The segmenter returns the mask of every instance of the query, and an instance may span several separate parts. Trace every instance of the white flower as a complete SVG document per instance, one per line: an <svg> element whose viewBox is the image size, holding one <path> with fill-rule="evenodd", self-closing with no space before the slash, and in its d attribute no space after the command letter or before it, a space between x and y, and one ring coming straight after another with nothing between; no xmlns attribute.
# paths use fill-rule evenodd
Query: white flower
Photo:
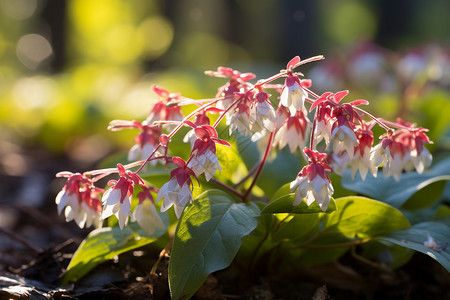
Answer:
<svg viewBox="0 0 450 300"><path fill-rule="evenodd" d="M306 130L309 128L310 122L306 115L306 111L295 112L292 116L289 116L281 126L275 135L274 140L274 145L278 145L279 149L281 149L288 145L291 153L295 152L297 148L304 149L305 145Z"/></svg>
<svg viewBox="0 0 450 300"><path fill-rule="evenodd" d="M271 132L274 130L274 126L276 118L276 114L274 108L266 101L257 101L250 111L250 119L252 123L252 132L259 132L265 129Z"/></svg>
<svg viewBox="0 0 450 300"><path fill-rule="evenodd" d="M118 219L121 230L127 222L131 207L131 194L129 197L125 197L121 203L121 190L112 187L106 191L102 198L103 204L103 211L100 219L105 219L109 217L114 214Z"/></svg>
<svg viewBox="0 0 450 300"><path fill-rule="evenodd" d="M370 171L373 176L377 178L377 166L375 166L375 162L371 158L370 152L370 148L365 146L364 150L364 154L362 157L359 150L356 152L350 164L351 164L352 174L352 178L353 180L357 170L359 170L362 179L365 180L368 171ZM335 169L332 170L336 171Z"/></svg>
<svg viewBox="0 0 450 300"><path fill-rule="evenodd" d="M343 152L339 154L333 153L331 154L332 160L331 165L334 173L338 174L342 176L348 167L348 166L351 161L351 160L347 152Z"/></svg>
<svg viewBox="0 0 450 300"><path fill-rule="evenodd" d="M192 154L194 157L189 162L187 166L193 170L197 177L204 173L207 181L210 180L217 170L222 170L220 164L216 155L208 148L205 153L200 155L195 155L199 150L194 150Z"/></svg>
<svg viewBox="0 0 450 300"><path fill-rule="evenodd" d="M334 153L339 153L345 150L348 154L350 158L353 158L354 152L355 147L358 146L358 141L356 136L353 130L347 126L339 126L334 129L331 135L331 140L333 140L333 149Z"/></svg>
<svg viewBox="0 0 450 300"><path fill-rule="evenodd" d="M144 160L146 159L152 154L156 147L153 144L149 143L145 143L142 147L141 144L136 144L129 150L128 155L128 161ZM151 160L147 162L149 163L148 164L153 166L157 164L157 160ZM153 157L160 155L162 155L158 152L157 151Z"/></svg>
<svg viewBox="0 0 450 300"><path fill-rule="evenodd" d="M316 126L314 134L314 144L317 146L322 139L325 141L326 147L329 145L331 136L331 122L329 121L321 120L317 122L316 121Z"/></svg>
<svg viewBox="0 0 450 300"><path fill-rule="evenodd" d="M227 125L229 125L229 133L231 136L234 130L235 132L235 130L244 135L250 135L251 133L250 122L249 115L245 112L240 112L236 111L235 113L231 115L231 118L227 119Z"/></svg>
<svg viewBox="0 0 450 300"><path fill-rule="evenodd" d="M170 207L174 206L174 210L177 217L179 219L187 203L191 203L193 201L192 192L189 187L189 183L185 182L181 187L179 184L175 176L162 186L158 193L157 198L157 202L164 198L161 208L162 213L163 212L167 211Z"/></svg>
<svg viewBox="0 0 450 300"><path fill-rule="evenodd" d="M294 206L299 205L301 201L305 201L309 207L313 202L317 202L322 210L325 212L331 200L331 195L335 192L331 184L328 179L317 176L311 181L309 181L308 176L300 176L290 183L290 188L292 192L296 189L295 195Z"/></svg>
<svg viewBox="0 0 450 300"><path fill-rule="evenodd" d="M417 149L412 149L410 153L410 157L414 166L416 170L419 174L423 173L424 169L430 166L432 161L432 156L428 150L424 147L423 147L420 154L419 155Z"/></svg>
<svg viewBox="0 0 450 300"><path fill-rule="evenodd" d="M304 151L309 160L309 165L306 166L300 171L295 180L290 183L291 193L296 189L295 195L294 206L299 205L301 201L305 201L309 207L314 201L318 203L323 212L325 212L330 202L334 190L328 177L326 171L330 172L333 170L326 164L326 154L315 151L305 148Z"/></svg>
<svg viewBox="0 0 450 300"><path fill-rule="evenodd" d="M67 206L73 207L77 212L79 209L78 195L75 193L71 192L64 188L58 193L56 197L55 202L57 204L57 208L58 214L61 214L62 210Z"/></svg>
<svg viewBox="0 0 450 300"><path fill-rule="evenodd" d="M150 236L154 234L156 230L165 230L166 227L155 207L154 203L148 200L142 202L137 205L133 212L133 216L143 230Z"/></svg>
<svg viewBox="0 0 450 300"><path fill-rule="evenodd" d="M289 76L286 79L285 87L284 85L280 98L280 101L283 106L288 107L292 106L298 111L302 109L304 105L305 98L307 97L307 93L301 87L300 81L297 77Z"/></svg>

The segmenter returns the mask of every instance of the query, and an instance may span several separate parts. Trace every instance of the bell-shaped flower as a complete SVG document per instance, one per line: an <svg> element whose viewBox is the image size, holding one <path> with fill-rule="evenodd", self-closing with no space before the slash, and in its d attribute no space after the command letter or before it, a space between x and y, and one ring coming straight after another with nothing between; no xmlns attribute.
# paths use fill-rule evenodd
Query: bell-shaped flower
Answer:
<svg viewBox="0 0 450 300"><path fill-rule="evenodd" d="M396 120L400 128L394 132L390 131L387 133L387 137L383 138L382 142L373 148L371 152L372 157L376 166L383 164L383 173L386 177L391 175L398 181L403 171L410 171L415 168L418 173L422 173L431 163L432 157L428 150L424 147L424 143L432 143L428 138L425 133L428 129L420 128L416 128L414 124L408 123L400 119Z"/></svg>
<svg viewBox="0 0 450 300"><path fill-rule="evenodd" d="M183 117L180 106L179 107L178 102L184 98L178 93L170 93L166 90L162 88L157 86L153 86L152 88L155 93L159 96L161 100L154 105L153 108L146 119L146 123L150 125L156 121L182 121L184 117Z"/></svg>
<svg viewBox="0 0 450 300"><path fill-rule="evenodd" d="M223 111L224 110L214 107L209 107L204 110L200 111L197 115L196 113L195 119L193 123L197 126L206 125L210 125L210 120L206 113L222 113ZM194 145L194 144L197 139L194 128L187 133L183 139L184 144L189 142L191 146L191 149Z"/></svg>
<svg viewBox="0 0 450 300"><path fill-rule="evenodd" d="M156 190L152 188L144 185L141 185L142 190L137 196L139 200L138 204L135 208L133 212L133 216L140 226L149 236L153 236L157 230L165 230L166 226L162 220L155 206L153 198L150 192Z"/></svg>
<svg viewBox="0 0 450 300"><path fill-rule="evenodd" d="M101 211L100 200L99 202L98 195L104 190L94 187L91 179L79 173L61 172L56 175L58 177L66 177L68 179L66 184L56 197L55 202L57 204L58 214L59 214L64 210L65 217L67 222L74 220L80 228L93 226L99 227L100 225L99 219Z"/></svg>
<svg viewBox="0 0 450 300"><path fill-rule="evenodd" d="M277 145L281 149L288 145L291 153L295 152L297 148L302 149L305 147L306 139L306 132L310 126L310 122L306 115L306 111L303 109L288 117L278 130L274 138L274 145Z"/></svg>
<svg viewBox="0 0 450 300"><path fill-rule="evenodd" d="M274 130L274 126L276 119L276 113L269 100L269 96L266 92L262 91L255 94L255 101L252 106L250 113L250 119L252 123L252 132L259 132L265 129L271 132Z"/></svg>
<svg viewBox="0 0 450 300"><path fill-rule="evenodd" d="M368 170L375 178L377 175L377 166L375 164L374 160L371 159L371 152L373 141L373 133L369 130L374 123L368 125L371 127L363 127L366 129L357 129L356 133L358 140L358 145L355 149L353 160L351 162L351 168L352 180L358 170L362 179L365 180Z"/></svg>
<svg viewBox="0 0 450 300"><path fill-rule="evenodd" d="M112 186L105 192L102 198L103 208L101 219L105 219L114 214L118 218L120 229L127 223L131 208L131 203L134 185L144 184L143 180L135 173L125 169L121 164L117 165L120 177L119 181L111 180L108 184Z"/></svg>
<svg viewBox="0 0 450 300"><path fill-rule="evenodd" d="M194 144L189 162L187 166L193 171L197 177L204 173L207 181L210 180L217 170L222 170L216 154L216 143L218 143L230 147L229 143L223 140L218 139L216 130L212 127L208 125L202 125L194 128L195 136L196 134L197 139Z"/></svg>
<svg viewBox="0 0 450 300"><path fill-rule="evenodd" d="M331 138L330 138L333 143L333 149L334 153L339 153L343 151L347 152L350 158L353 158L354 153L354 149L358 146L358 140L355 133L353 128L354 124L349 121L349 116L347 112L344 108L339 108L333 111L333 115L336 119L336 121L333 125L332 129Z"/></svg>
<svg viewBox="0 0 450 300"><path fill-rule="evenodd" d="M309 159L309 165L306 166L300 171L295 180L290 183L291 192L295 192L295 199L293 205L299 205L301 201L306 202L308 206L315 202L317 202L323 211L325 212L330 202L334 190L326 171L331 172L331 168L327 165L326 160L327 155L322 153L305 148L304 151Z"/></svg>
<svg viewBox="0 0 450 300"><path fill-rule="evenodd" d="M216 98L219 97L224 97L224 99L218 102L216 106L217 108L225 110L231 105L234 100L234 94L240 92L246 91L252 88L252 85L246 81L253 79L257 76L252 73L242 73L238 71L231 68L225 67L218 67L217 71L205 71L206 75L222 78L229 78L229 82L228 82L223 86L219 88Z"/></svg>
<svg viewBox="0 0 450 300"><path fill-rule="evenodd" d="M280 98L280 102L283 106L288 107L292 106L295 110L299 111L303 108L305 99L307 95L306 91L302 87L301 82L297 76L290 75L286 78L285 83L282 90Z"/></svg>
<svg viewBox="0 0 450 300"><path fill-rule="evenodd" d="M187 167L186 163L179 157L173 157L172 160L174 164L179 166L171 171L170 180L162 186L158 193L157 198L157 203L163 198L163 202L161 206L161 211L164 212L173 206L177 218L180 218L182 212L187 203L191 203L193 199L191 187L192 183L190 176L194 176L195 178L195 173L191 169Z"/></svg>
<svg viewBox="0 0 450 300"><path fill-rule="evenodd" d="M231 136L233 131L237 131L244 135L251 135L252 133L251 127L250 112L250 108L252 101L250 97L253 95L249 95L246 93L235 95L240 98L237 103L235 108L229 113L229 117L227 117L227 125L229 125L229 133Z"/></svg>
<svg viewBox="0 0 450 300"><path fill-rule="evenodd" d="M139 129L140 131L138 135L134 139L135 145L129 150L128 155L128 161L145 160L152 154L159 143L159 139L161 135L161 128L158 126L154 126L141 123L137 121L115 120L110 122L108 129L112 131L118 131L124 129ZM155 165L157 160L150 160L148 163L151 165ZM161 153L157 153L158 155Z"/></svg>

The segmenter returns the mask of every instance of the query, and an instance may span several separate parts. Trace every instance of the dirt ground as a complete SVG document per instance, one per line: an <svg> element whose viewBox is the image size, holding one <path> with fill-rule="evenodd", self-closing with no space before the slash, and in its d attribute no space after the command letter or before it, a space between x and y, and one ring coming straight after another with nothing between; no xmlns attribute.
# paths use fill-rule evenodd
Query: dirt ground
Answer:
<svg viewBox="0 0 450 300"><path fill-rule="evenodd" d="M167 281L167 258L160 263L155 276L148 275L160 251L148 246L121 255L115 260L101 264L75 284L61 286L60 279L74 252L89 230L81 230L73 223L66 223L63 217L57 215L54 198L64 183L54 178L55 173L63 170L82 171L86 166L62 157L56 158L43 151L28 151L14 152L16 156L5 157L4 152L0 158L0 299L170 299ZM287 274L255 274L250 278L246 276L234 265L227 269L210 275L193 299L398 299L450 299L450 277L448 272L430 257L416 253L408 264L396 270L381 270L358 261L347 255L335 263L292 271ZM22 164L22 170L6 169L12 158Z"/></svg>

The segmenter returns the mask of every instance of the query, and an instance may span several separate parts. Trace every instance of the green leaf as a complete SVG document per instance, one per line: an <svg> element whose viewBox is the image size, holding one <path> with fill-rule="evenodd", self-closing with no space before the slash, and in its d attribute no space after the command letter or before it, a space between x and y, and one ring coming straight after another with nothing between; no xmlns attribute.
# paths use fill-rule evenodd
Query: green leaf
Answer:
<svg viewBox="0 0 450 300"><path fill-rule="evenodd" d="M137 223L132 223L122 229L118 227L106 227L93 230L83 241L78 248L71 260L63 279L63 284L77 280L101 263L114 258L115 256L136 248L152 243L166 232L158 229L155 234L150 237L141 229Z"/></svg>
<svg viewBox="0 0 450 300"><path fill-rule="evenodd" d="M385 203L367 198L355 196L339 198L335 200L337 208L335 212L323 216L324 224L324 232L335 231L342 233L345 236L351 238L357 237L361 239L379 236L394 231L406 228L410 226L409 222L403 214L397 209Z"/></svg>
<svg viewBox="0 0 450 300"><path fill-rule="evenodd" d="M323 212L318 203L314 202L309 206L302 200L299 205L295 206L293 205L295 198L295 193L291 193L275 200L271 202L262 210L261 214L274 213L291 213L300 214L321 213ZM333 198L332 197L330 203L327 208L326 213L330 213L336 210L336 206Z"/></svg>
<svg viewBox="0 0 450 300"><path fill-rule="evenodd" d="M387 203L397 208L402 207L408 199L420 190L432 184L442 180L450 180L449 169L450 171L450 157L437 163L429 170L421 174L415 172L402 174L400 181L396 181L391 177L384 177L380 171L377 178L375 178L369 174L363 182L358 174L354 181L351 178L350 173L347 169L342 179L342 184L344 188L361 193L370 197ZM442 190L434 189L430 189L433 193L421 198L420 204L415 200L409 205L413 208L425 207L434 204L441 194ZM437 191L439 194L435 195Z"/></svg>
<svg viewBox="0 0 450 300"><path fill-rule="evenodd" d="M169 266L169 285L173 299L187 299L191 297L204 281L208 274L227 267L235 256L242 242L242 238L254 230L258 223L256 218L259 214L259 209L256 204L234 203L229 195L221 191L215 190L209 190L204 193L194 200L193 204L185 209L177 226L172 247Z"/></svg>
<svg viewBox="0 0 450 300"><path fill-rule="evenodd" d="M320 217L318 214L296 214L298 215L293 215L291 219L280 226L278 230L274 231L272 237L272 241L276 242L284 240L291 240L300 243L307 239L319 231Z"/></svg>
<svg viewBox="0 0 450 300"><path fill-rule="evenodd" d="M423 222L425 223L420 223L404 230L397 231L381 237L378 237L379 240L386 241L404 247L421 252L431 257L440 263L446 270L450 272L450 249L447 244L450 239L450 227L446 224L435 222ZM434 239L436 243L440 246L440 249L436 250L426 247L425 243L430 237Z"/></svg>

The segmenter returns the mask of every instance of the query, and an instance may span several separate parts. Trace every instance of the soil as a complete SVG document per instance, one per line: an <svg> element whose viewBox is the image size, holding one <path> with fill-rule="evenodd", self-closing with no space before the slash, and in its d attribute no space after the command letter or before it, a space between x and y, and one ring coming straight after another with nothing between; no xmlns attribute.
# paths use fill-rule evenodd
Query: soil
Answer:
<svg viewBox="0 0 450 300"><path fill-rule="evenodd" d="M0 154L0 299L170 299L167 277L168 258L164 258L158 265L156 274L148 275L160 252L148 246L120 255L117 259L101 264L75 284L61 287L61 277L74 252L89 230L79 228L72 222L67 224L63 217L57 215L54 198L64 183L54 178L55 173L64 170L81 171L95 162L80 163L64 157L57 158L43 151L20 150L15 159L24 163L23 168L14 172L5 168L11 161L6 161L4 152ZM448 272L434 260L417 252L408 264L396 270L379 269L356 260L348 254L337 262L316 267L297 270L284 274L263 273L245 277L236 265L210 275L193 299L384 299L450 299L450 277Z"/></svg>

